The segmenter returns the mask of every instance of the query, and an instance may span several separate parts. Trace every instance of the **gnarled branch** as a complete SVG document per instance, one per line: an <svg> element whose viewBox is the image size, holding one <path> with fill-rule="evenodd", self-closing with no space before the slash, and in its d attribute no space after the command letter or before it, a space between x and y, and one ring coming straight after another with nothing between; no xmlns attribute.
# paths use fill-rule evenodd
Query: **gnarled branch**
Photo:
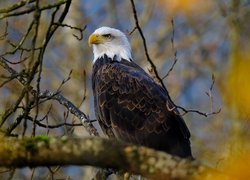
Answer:
<svg viewBox="0 0 250 180"><path fill-rule="evenodd" d="M98 132L97 131L94 127L90 119L72 103L58 92L54 93L54 92L45 91L40 93L39 92L39 97L43 99L43 98L52 99L57 101L64 106L73 114L77 117L79 118L83 125L89 133L91 135L99 136ZM0 57L0 65L5 69L12 75L18 75L18 74L15 70L8 65L3 58ZM21 76L17 76L16 80L17 79L22 85L25 85L26 84L26 80L22 77ZM29 88L29 92L34 96L36 96L37 92L31 85Z"/></svg>
<svg viewBox="0 0 250 180"><path fill-rule="evenodd" d="M154 179L158 179L179 178L184 179L192 177L204 177L204 174L208 169L211 173L211 169L200 164L198 162L187 159L181 159L162 152L144 147L128 144L114 140L105 139L96 137L80 138L73 138L65 137L61 138L49 137L40 135L33 138L18 139L14 138L0 138L0 166L9 167L40 166L63 165L88 165L106 168L122 169L128 172L142 175Z"/></svg>

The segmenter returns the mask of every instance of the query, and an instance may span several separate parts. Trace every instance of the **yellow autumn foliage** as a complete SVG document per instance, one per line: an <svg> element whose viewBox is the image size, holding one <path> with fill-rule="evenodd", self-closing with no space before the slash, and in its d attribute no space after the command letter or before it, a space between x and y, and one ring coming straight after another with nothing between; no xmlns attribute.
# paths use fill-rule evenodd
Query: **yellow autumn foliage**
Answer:
<svg viewBox="0 0 250 180"><path fill-rule="evenodd" d="M161 8L164 8L165 12L166 12L169 14L174 15L178 13L182 13L186 15L186 16L191 15L198 14L196 13L202 14L206 12L210 9L213 2L212 1L196 0L158 0L159 3Z"/></svg>
<svg viewBox="0 0 250 180"><path fill-rule="evenodd" d="M249 179L250 177L250 173L249 169L250 165L250 152L247 152L242 155L238 156L233 156L229 161L228 159L228 163L225 167L225 172L228 172L229 175L238 179Z"/></svg>
<svg viewBox="0 0 250 180"><path fill-rule="evenodd" d="M226 99L232 109L232 110L239 118L246 119L250 120L250 52L238 52L234 54L233 54L231 58L231 66L229 70L228 77L226 95Z"/></svg>
<svg viewBox="0 0 250 180"><path fill-rule="evenodd" d="M250 165L250 151L248 151L243 154L239 155L240 154L229 156L231 157L227 159L222 161L221 163L224 165L219 169L221 170L204 173L204 177L200 177L205 180L211 180L209 179L216 180L245 180L250 179L250 173L249 169Z"/></svg>

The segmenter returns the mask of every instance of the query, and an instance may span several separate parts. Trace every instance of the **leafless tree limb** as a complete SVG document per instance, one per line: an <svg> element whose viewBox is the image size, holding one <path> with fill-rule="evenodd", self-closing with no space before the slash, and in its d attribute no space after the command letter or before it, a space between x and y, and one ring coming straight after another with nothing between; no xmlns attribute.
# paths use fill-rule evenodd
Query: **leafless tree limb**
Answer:
<svg viewBox="0 0 250 180"><path fill-rule="evenodd" d="M67 122L63 123L62 123L54 125L44 124L39 121L41 120L36 120L35 123L39 126L44 128L48 128L53 129L58 128L64 126L68 126L73 127L78 126L82 126L82 123L65 123ZM29 117L31 118L26 118L29 120L33 122L33 118Z"/></svg>
<svg viewBox="0 0 250 180"><path fill-rule="evenodd" d="M29 166L33 167L40 166L63 165L91 165L105 168L109 167L110 168L121 169L134 174L139 174L152 179L180 179L209 177L209 173L216 172L215 170L202 165L196 161L174 157L168 154L148 148L124 143L113 140L104 139L95 137L89 138L70 138L66 137L60 138L56 138L44 136L37 136L33 138L16 139L12 138L0 138L0 143L1 147L0 152L0 166L11 167L20 167Z"/></svg>
<svg viewBox="0 0 250 180"><path fill-rule="evenodd" d="M168 92L162 80L159 75L156 67L149 55L147 45L146 40L144 36L143 32L139 24L139 20L138 20L136 8L134 2L134 0L130 0L132 7L135 23L135 27L132 31L131 33L136 29L138 30L141 37L143 41L143 45L145 53L147 60L150 64L153 70L155 77L156 75L157 80L160 84L166 91L167 92Z"/></svg>
<svg viewBox="0 0 250 180"><path fill-rule="evenodd" d="M76 27L70 26L72 25L65 24L53 23L62 27L67 27L71 29L73 29L79 31L80 37L74 34L73 35L76 39L80 41L81 40L83 39L83 31L87 28L86 24L83 28Z"/></svg>
<svg viewBox="0 0 250 180"><path fill-rule="evenodd" d="M47 91L46 91L39 93L39 97L42 99L46 98L47 99L51 99L55 100L64 106L81 121L83 125L89 133L90 135L99 136L98 132L97 131L92 124L92 122L88 117L87 115L86 115L81 111L73 104L67 99L64 97L58 92L55 93ZM10 74L14 75L18 74L16 71L9 66L8 65L4 60L5 59L0 58L0 65L6 69ZM23 85L27 84L26 83L26 80L23 78L19 76L17 76L17 80ZM37 92L34 88L30 86L29 88L29 92L34 96L38 93ZM2 125L5 122L1 122Z"/></svg>
<svg viewBox="0 0 250 180"><path fill-rule="evenodd" d="M175 30L174 21L173 17L171 21L172 29L172 34L171 41L172 47L172 51L174 51L174 61L172 65L168 71L165 76L162 77L162 79L164 79L169 76L169 75L173 69L176 64L178 60L177 55L177 50L175 50L174 42Z"/></svg>
<svg viewBox="0 0 250 180"><path fill-rule="evenodd" d="M5 31L4 31L3 35L0 35L0 40L6 39L5 38L8 34L8 21L6 21Z"/></svg>
<svg viewBox="0 0 250 180"><path fill-rule="evenodd" d="M24 6L28 3L32 3L36 1L34 0L23 0L7 8L3 9L0 10L0 14L4 13L8 13Z"/></svg>
<svg viewBox="0 0 250 180"><path fill-rule="evenodd" d="M14 47L14 49L8 52L6 52L3 54L1 54L1 58L2 57L8 54L13 54L18 50L19 50L25 41L27 37L31 31L34 24L34 19L30 24L25 34L20 41L18 45L14 45L14 43L13 43L8 40L7 42Z"/></svg>
<svg viewBox="0 0 250 180"><path fill-rule="evenodd" d="M163 82L161 77L160 77L156 67L149 55L147 45L146 40L144 36L143 32L140 26L139 22L135 5L134 0L130 0L133 12L135 24L135 28L130 32L130 34L134 32L136 28L138 30L141 37L143 41L143 45L146 57L147 57L147 60L150 64L154 74L157 80L165 91L166 94L173 105L174 106L170 108L168 104L166 105L168 109L177 113L181 115L184 115L191 112L196 113L198 114L206 117L214 114L218 114L221 110L221 109L207 113L208 112L202 112L198 110L188 109L182 107L175 104L172 100L166 87ZM166 76L171 72L177 61L177 53L176 51L174 57L174 62ZM172 19L173 35L174 35L174 22ZM180 110L184 112L182 114L177 111ZM174 37L173 37L171 41L174 42ZM172 48L174 46L173 42L172 44Z"/></svg>
<svg viewBox="0 0 250 180"><path fill-rule="evenodd" d="M8 9L9 8L1 10L3 12L1 13L0 14L4 14L1 16L0 15L0 20L10 17L24 15L24 14L28 14L36 10L36 6L34 5L31 6L25 10L22 10L18 12L8 13L10 12L17 9L17 8L13 8L13 6ZM63 5L61 4L66 4L70 1L68 0L59 0L59 1L53 4L51 4L44 6L40 8L40 11L44 11L45 10L54 8ZM19 6L18 8L20 7L22 6ZM21 5L23 6L24 4Z"/></svg>

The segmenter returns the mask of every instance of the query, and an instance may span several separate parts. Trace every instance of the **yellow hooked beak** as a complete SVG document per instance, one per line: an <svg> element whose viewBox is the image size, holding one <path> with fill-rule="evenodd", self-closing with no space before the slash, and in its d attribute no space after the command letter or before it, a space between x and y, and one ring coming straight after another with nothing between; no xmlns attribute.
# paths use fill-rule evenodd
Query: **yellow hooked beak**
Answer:
<svg viewBox="0 0 250 180"><path fill-rule="evenodd" d="M104 40L102 36L98 34L92 34L89 36L88 43L90 47L92 44L99 44L104 42Z"/></svg>

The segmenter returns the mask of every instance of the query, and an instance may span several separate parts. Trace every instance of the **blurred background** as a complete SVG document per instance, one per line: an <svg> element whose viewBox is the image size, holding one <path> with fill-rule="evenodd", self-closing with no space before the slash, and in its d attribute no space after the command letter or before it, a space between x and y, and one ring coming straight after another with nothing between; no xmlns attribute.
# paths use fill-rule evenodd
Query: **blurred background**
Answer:
<svg viewBox="0 0 250 180"><path fill-rule="evenodd" d="M140 25L147 41L148 50L151 58L155 64L161 77L165 76L175 60L175 51L178 60L170 74L163 80L174 102L178 105L188 109L194 109L206 113L214 112L221 109L220 113L206 117L195 113L189 113L184 116L185 121L190 129L193 154L196 159L207 165L221 169L229 166L237 173L239 172L230 166L246 155L250 159L249 147L250 127L250 40L250 0L219 0L215 1L189 0L158 0L152 1L134 0L137 11ZM75 38L73 34L80 36L79 31L65 27L59 27L50 41L44 55L40 85L41 91L47 90L54 92L58 90L64 79L70 78L60 89L61 94L77 106L92 119L95 119L91 83L92 61L93 57L92 50L87 44L88 37L97 27L108 26L120 29L127 34L132 47L133 59L148 72L150 65L146 59L141 38L137 30L129 34L135 26L132 9L130 1L116 0L74 0L64 22L69 25L82 28L86 26L82 40ZM4 12L0 10L0 55L12 63L17 62L27 56L27 60L17 64L10 64L18 73L24 70L29 66L30 56L28 51L17 51L12 54L4 54L14 49L11 43L18 44L24 36L34 16L33 12L17 16L2 18ZM94 169L83 167L55 167L51 168L27 168L12 170L0 170L0 177L16 179L91 179L94 175ZM41 123L55 125L62 122L79 123L78 119L69 113L65 108L54 101L50 100L39 105L39 112L37 118ZM23 87L15 80L5 83L9 73L0 65L0 116L17 101ZM45 134L57 136L69 135L76 136L88 136L83 126L62 126L54 129L37 126L35 134ZM52 15L53 9L42 11L38 33L37 44L42 43ZM31 136L33 123L28 121L25 132L23 122L12 131L19 136ZM9 127L23 110L18 108L7 120L1 128L5 129ZM10 7L19 2L14 0L5 1L1 0L0 9L4 9ZM23 43L22 48L28 48L32 45L33 30ZM57 1L40 0L40 6L56 3ZM31 7L32 3L28 3L19 10L24 10ZM211 91L210 88L213 82L212 76L214 76L215 82ZM36 80L32 80L32 85L36 87ZM35 116L35 109L31 112L31 116ZM100 130L98 124L93 124ZM23 99L22 104L28 103Z"/></svg>

